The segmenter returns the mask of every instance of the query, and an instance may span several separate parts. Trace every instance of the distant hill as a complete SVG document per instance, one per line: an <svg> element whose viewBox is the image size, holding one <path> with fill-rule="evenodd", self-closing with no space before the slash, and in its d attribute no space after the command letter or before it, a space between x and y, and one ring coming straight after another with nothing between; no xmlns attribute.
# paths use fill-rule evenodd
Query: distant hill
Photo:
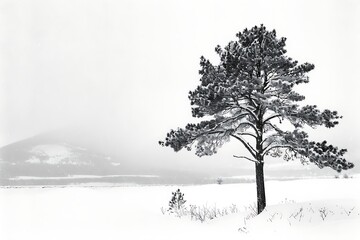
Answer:
<svg viewBox="0 0 360 240"><path fill-rule="evenodd" d="M0 185L53 185L76 184L144 184L199 183L206 179L205 175L201 175L174 169L175 170L163 169L158 166L152 166L129 160L118 156L113 151L106 151L100 146L95 146L89 141L82 141L66 134L67 133L60 134L52 132L35 136L0 148Z"/></svg>
<svg viewBox="0 0 360 240"><path fill-rule="evenodd" d="M50 134L43 134L12 144L8 145L0 149L0 176L2 184L9 183L8 179L14 179L21 177L35 177L39 178L56 177L67 177L73 175L103 175L118 174L126 170L126 166L122 166L118 159L112 156L108 156L98 152L62 139L57 138Z"/></svg>

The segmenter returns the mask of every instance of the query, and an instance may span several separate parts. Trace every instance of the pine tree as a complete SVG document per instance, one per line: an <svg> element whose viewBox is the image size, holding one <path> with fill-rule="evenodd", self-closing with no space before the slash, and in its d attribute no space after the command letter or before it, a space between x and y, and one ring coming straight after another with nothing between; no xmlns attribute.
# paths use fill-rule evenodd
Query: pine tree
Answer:
<svg viewBox="0 0 360 240"><path fill-rule="evenodd" d="M180 189L176 190L178 191L172 192L172 197L170 201L169 202L169 207L168 211L172 213L175 212L182 210L184 207L185 202L186 204L186 200L184 200L184 193L181 193Z"/></svg>
<svg viewBox="0 0 360 240"><path fill-rule="evenodd" d="M215 49L220 58L220 63L216 66L202 56L200 60L200 67L201 83L195 90L188 92L192 107L192 116L198 118L206 117L209 119L196 124L189 124L185 127L170 131L165 140L158 143L163 146L168 146L178 151L184 148L188 150L195 148L196 155L201 156L215 154L220 147L231 139L235 139L243 145L249 154L235 157L246 159L255 163L257 194L258 214L266 207L264 176L263 171L265 156L270 155L274 157L283 156L285 160L297 158L304 163L311 162L320 168L329 167L339 172L352 168L354 165L343 158L346 150L330 145L326 141L316 142L308 139L308 135L302 128L307 125L311 127L322 126L329 128L335 127L341 117L336 111L327 110L321 111L314 105L302 105L298 104L306 98L294 90L295 85L309 83L307 73L314 69L314 65L309 63L300 64L295 60L287 56L285 48L286 38L277 38L275 30L269 31L262 25L237 33L237 41L231 41L223 50L219 45ZM290 123L294 127L289 130L284 130L284 122Z"/></svg>

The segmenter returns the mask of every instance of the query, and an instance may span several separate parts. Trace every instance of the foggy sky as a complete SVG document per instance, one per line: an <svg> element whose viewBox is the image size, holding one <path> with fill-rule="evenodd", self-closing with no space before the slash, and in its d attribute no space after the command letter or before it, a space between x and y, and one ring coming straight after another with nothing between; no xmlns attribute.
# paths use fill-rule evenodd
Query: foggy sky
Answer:
<svg viewBox="0 0 360 240"><path fill-rule="evenodd" d="M316 140L326 139L342 148L348 148L347 160L359 163L360 144L357 138L360 134L358 105L360 101L358 69L360 65L360 25L358 19L360 15L360 4L357 0L319 1L207 1L89 1L58 1L54 0L32 1L2 0L0 7L0 147L45 131L68 126L79 126L93 132L107 143L116 147L126 156L150 157L152 161L167 159L194 158L192 153L173 153L171 149L159 148L157 141L164 138L168 129L186 126L187 122L192 122L190 104L186 94L199 84L199 60L202 54L216 64L218 60L214 50L217 44L223 46L235 38L236 32L264 23L269 30L276 29L278 37L287 37L287 55L301 62L315 63L315 69L310 74L310 83L298 88L306 97L306 103L318 105L321 109L328 108L339 111L344 117L338 127L329 130L321 128L309 133ZM222 161L244 150L236 143L230 143L214 159ZM229 160L227 164L234 164L234 160Z"/></svg>

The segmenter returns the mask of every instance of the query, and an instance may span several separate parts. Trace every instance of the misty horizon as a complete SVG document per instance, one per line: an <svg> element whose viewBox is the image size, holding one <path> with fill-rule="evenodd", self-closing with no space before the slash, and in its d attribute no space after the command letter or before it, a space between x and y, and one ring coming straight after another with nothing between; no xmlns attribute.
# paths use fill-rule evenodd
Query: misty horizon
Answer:
<svg viewBox="0 0 360 240"><path fill-rule="evenodd" d="M54 1L16 2L5 1L0 4L2 25L0 68L1 97L0 110L0 146L7 146L43 133L54 132L60 136L101 148L105 152L113 152L125 159L151 165L183 166L203 171L208 168L239 169L254 169L253 164L232 157L245 151L238 143L232 141L214 156L199 158L192 152L183 151L176 153L170 149L160 147L157 142L164 139L168 131L200 120L192 118L188 92L198 85L200 77L198 73L200 56L204 56L214 62L219 62L214 49L218 44L223 47L240 31L264 23L268 30L276 29L278 37L287 37L287 55L302 63L307 62L315 64L315 69L309 75L311 83L299 86L298 91L306 96L305 104L317 104L321 110L327 108L339 111L343 118L335 129L320 128L309 131L310 137L317 141L327 140L337 146L349 149L346 158L357 166L360 162L360 145L356 138L360 133L360 128L357 123L360 113L356 110L360 97L357 91L360 85L353 70L359 65L360 49L358 45L360 38L356 4L350 0L345 4L335 1L304 1L295 5L281 1L264 2L258 1L244 1L243 6L235 1L186 3L162 1L76 1L71 3ZM288 164L281 159L270 160L265 164L287 168ZM284 9L281 15L268 11L269 6ZM228 13L219 18L214 16L222 12ZM257 14L249 10L259 6ZM322 16L318 17L318 10L322 8ZM239 8L227 8L233 4ZM302 168L297 163L294 168Z"/></svg>

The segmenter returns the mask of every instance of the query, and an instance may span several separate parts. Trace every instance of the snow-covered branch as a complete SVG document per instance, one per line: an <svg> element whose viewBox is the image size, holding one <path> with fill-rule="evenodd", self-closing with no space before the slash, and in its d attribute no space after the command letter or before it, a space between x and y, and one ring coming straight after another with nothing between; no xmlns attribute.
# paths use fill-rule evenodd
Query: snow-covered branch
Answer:
<svg viewBox="0 0 360 240"><path fill-rule="evenodd" d="M237 158L241 158L246 159L250 161L255 163L259 163L259 161L249 158L245 156L239 156L233 155L233 157Z"/></svg>
<svg viewBox="0 0 360 240"><path fill-rule="evenodd" d="M246 136L250 136L256 139L257 137L257 136L251 133L245 132L247 133L237 133L237 135Z"/></svg>
<svg viewBox="0 0 360 240"><path fill-rule="evenodd" d="M269 149L264 149L263 154L262 152L262 156L264 156L270 151L273 149L278 148L288 148L292 150L295 150L294 146L290 145L276 145L269 148L268 148L270 145L266 147Z"/></svg>
<svg viewBox="0 0 360 240"><path fill-rule="evenodd" d="M275 114L273 115L272 115L264 120L263 122L266 123L275 118L280 117L282 116L279 114Z"/></svg>
<svg viewBox="0 0 360 240"><path fill-rule="evenodd" d="M259 132L255 125L253 123L246 121L247 122L243 122L239 123L239 124L235 129L235 131L239 129L241 127L239 126L245 125L250 126L255 132L256 136L259 136L260 133Z"/></svg>
<svg viewBox="0 0 360 240"><path fill-rule="evenodd" d="M256 159L257 152L249 143L239 136L233 135L235 134L231 134L229 135L235 138L241 142L254 158Z"/></svg>

